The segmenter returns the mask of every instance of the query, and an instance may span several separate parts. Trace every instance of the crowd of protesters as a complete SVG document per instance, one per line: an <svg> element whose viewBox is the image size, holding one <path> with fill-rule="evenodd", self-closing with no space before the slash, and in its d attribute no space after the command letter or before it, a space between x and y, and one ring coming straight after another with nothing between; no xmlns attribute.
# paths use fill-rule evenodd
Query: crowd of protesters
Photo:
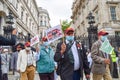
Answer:
<svg viewBox="0 0 120 80"><path fill-rule="evenodd" d="M119 50L113 49L113 50L111 54L107 54L101 51L100 48L101 44L107 39L107 35L110 34L104 30L100 30L98 33L98 40L95 42L93 44L91 49L86 50L83 44L79 42L78 42L73 38L75 37L74 32L75 32L73 28L69 27L71 28L67 28L64 33L65 37L64 36L65 39L59 43L57 45L55 49L52 48L48 42L46 36L42 38L40 42L37 46L31 47L31 46L30 42L20 43L15 44L16 40L15 41L16 30L13 30L13 35L11 39L12 40L9 40L1 36L0 39L0 44L1 46L6 45L12 45L12 53L9 53L9 49L5 48L2 49L0 57L0 80L9 80L8 77L9 70L11 70L13 72L13 76L12 80L34 80L35 75L36 71L39 76L39 80L57 80L58 76L60 76L60 79L63 80L84 80L83 77L84 73L85 74L85 78L88 80L92 77L93 80L103 80L101 79L108 80L112 80L112 78L119 78L118 69L118 65L117 61L119 61L120 60L116 58L120 55L118 51ZM91 75L92 72L93 76L89 76Z"/></svg>

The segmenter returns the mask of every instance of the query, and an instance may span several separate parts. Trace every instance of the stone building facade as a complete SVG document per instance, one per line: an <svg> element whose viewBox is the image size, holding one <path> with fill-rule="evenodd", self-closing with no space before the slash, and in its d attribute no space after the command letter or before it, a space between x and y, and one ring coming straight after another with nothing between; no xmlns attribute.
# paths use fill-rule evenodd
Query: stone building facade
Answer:
<svg viewBox="0 0 120 80"><path fill-rule="evenodd" d="M109 32L111 36L112 35L120 35L120 0L74 0L72 7L72 14L71 19L72 17L73 22L72 26L74 27L76 31L76 35L79 36L88 36L87 28L89 27L88 20L86 19L90 11L91 12L92 12L95 17L95 23L96 21L95 26L99 27L98 28L98 32L101 28L103 28Z"/></svg>
<svg viewBox="0 0 120 80"><path fill-rule="evenodd" d="M49 27L50 29L50 18L47 10L42 8L42 7L37 8L39 9L39 30L40 34L39 32L40 36L41 37L45 36L45 29L46 31Z"/></svg>
<svg viewBox="0 0 120 80"><path fill-rule="evenodd" d="M14 18L14 22L13 27L15 27L18 31L18 42L25 42L28 38L29 37L27 36L32 37L36 35L40 35L38 36L40 37L41 30L39 29L42 28L40 24L40 20L39 20L41 16L39 15L41 15L41 11L39 10L35 0L0 0L0 34L4 34L3 28L6 26L7 26L5 22L6 22L6 15L7 17L10 11L13 14ZM49 18L48 18L49 20L51 19ZM50 15L45 15L48 16ZM49 23L48 21L47 23ZM48 24L47 25L48 27Z"/></svg>

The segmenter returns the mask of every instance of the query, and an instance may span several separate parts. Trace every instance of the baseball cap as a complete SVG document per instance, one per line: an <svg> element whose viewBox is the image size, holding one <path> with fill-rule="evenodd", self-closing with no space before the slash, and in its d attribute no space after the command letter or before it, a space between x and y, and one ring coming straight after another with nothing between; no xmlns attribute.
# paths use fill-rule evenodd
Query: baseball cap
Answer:
<svg viewBox="0 0 120 80"><path fill-rule="evenodd" d="M47 41L47 37L43 37L42 40L43 41Z"/></svg>
<svg viewBox="0 0 120 80"><path fill-rule="evenodd" d="M26 47L30 47L30 42L26 42L25 45Z"/></svg>
<svg viewBox="0 0 120 80"><path fill-rule="evenodd" d="M110 34L106 31L107 30L102 29L98 32L98 36L102 36Z"/></svg>
<svg viewBox="0 0 120 80"><path fill-rule="evenodd" d="M3 49L3 52L8 52L8 49Z"/></svg>
<svg viewBox="0 0 120 80"><path fill-rule="evenodd" d="M70 32L74 32L74 29L71 27L70 27L66 29L65 32L67 34Z"/></svg>

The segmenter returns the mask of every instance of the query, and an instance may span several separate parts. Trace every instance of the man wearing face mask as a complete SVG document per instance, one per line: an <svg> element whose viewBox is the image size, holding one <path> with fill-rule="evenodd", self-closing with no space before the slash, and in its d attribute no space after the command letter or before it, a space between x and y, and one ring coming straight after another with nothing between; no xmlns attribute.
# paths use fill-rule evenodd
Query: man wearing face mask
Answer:
<svg viewBox="0 0 120 80"><path fill-rule="evenodd" d="M98 33L98 40L94 43L93 44L91 50L91 56L93 60L92 70L93 76L93 80L103 80L101 79L108 80L112 80L111 73L110 75L110 71L112 68L112 64L110 55L101 51L100 48L102 44L106 39L107 41L108 32L106 32L106 31L102 29L102 31L101 29Z"/></svg>
<svg viewBox="0 0 120 80"><path fill-rule="evenodd" d="M17 63L18 55L20 51L20 50L24 49L24 44L20 43L18 43L18 44L12 47L12 51L13 51L11 58L11 69L13 72L13 76L14 74L13 80L19 80L20 76L18 72L17 71Z"/></svg>
<svg viewBox="0 0 120 80"><path fill-rule="evenodd" d="M83 80L83 70L87 79L88 78L90 77L89 73L90 74L89 64L88 63L85 49L82 44L80 44L74 40L74 29L70 27L66 29L64 35L65 33L65 41L58 43L55 54L54 59L58 64L57 73L58 74L60 75L61 80Z"/></svg>
<svg viewBox="0 0 120 80"><path fill-rule="evenodd" d="M18 55L17 66L17 70L20 74L20 80L34 80L35 73L36 61L33 53L30 47L30 42L26 42L25 45L25 49L21 50Z"/></svg>
<svg viewBox="0 0 120 80"><path fill-rule="evenodd" d="M37 68L37 71L39 75L40 80L54 80L54 72L55 68L54 59L54 52L52 48L50 46L48 42L46 37L43 37L42 39L42 43L40 47L40 50L38 54L39 56L38 55L37 66L36 64Z"/></svg>
<svg viewBox="0 0 120 80"><path fill-rule="evenodd" d="M10 54L9 56L8 52L9 54L8 49L3 49L3 51L1 55L1 63L2 75L2 80L8 80L8 76L9 68Z"/></svg>

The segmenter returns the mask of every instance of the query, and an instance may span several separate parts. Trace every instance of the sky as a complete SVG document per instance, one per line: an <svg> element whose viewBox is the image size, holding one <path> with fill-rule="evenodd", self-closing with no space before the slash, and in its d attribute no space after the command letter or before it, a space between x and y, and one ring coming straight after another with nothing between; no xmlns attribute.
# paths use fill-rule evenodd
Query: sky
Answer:
<svg viewBox="0 0 120 80"><path fill-rule="evenodd" d="M50 18L50 23L52 28L53 27L59 24L60 24L60 19L62 21L68 19L66 20L71 21L70 16L71 18L72 12L71 7L72 9L73 0L36 0L38 7L42 7L42 8L47 10L49 14Z"/></svg>

